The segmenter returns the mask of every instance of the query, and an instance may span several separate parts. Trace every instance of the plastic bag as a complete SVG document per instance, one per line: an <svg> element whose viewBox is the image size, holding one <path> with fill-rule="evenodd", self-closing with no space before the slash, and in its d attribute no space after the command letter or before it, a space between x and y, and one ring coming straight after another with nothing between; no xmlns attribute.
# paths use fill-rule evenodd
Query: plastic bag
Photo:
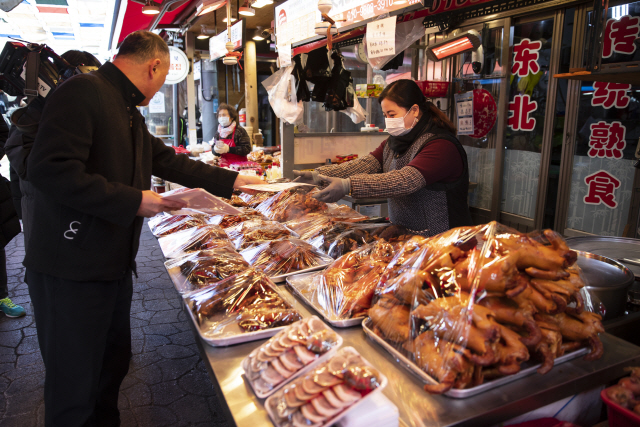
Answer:
<svg viewBox="0 0 640 427"><path fill-rule="evenodd" d="M270 241L255 244L242 251L240 253L250 265L263 271L270 277L274 277L297 272L312 268L322 267L329 264L334 261L311 245L299 239L289 238L284 240Z"/></svg>
<svg viewBox="0 0 640 427"><path fill-rule="evenodd" d="M411 237L408 231L404 227L391 224L354 224L335 237L330 234L325 237L322 243L322 247L327 254L335 259L366 244L370 243L376 240L384 240L395 243L404 241ZM317 241L312 242L317 244Z"/></svg>
<svg viewBox="0 0 640 427"><path fill-rule="evenodd" d="M206 287L228 277L241 272L248 268L249 265L240 254L236 252L232 245L228 244L226 246L210 250L189 253L181 257L165 262L165 266L177 290L181 293L185 293Z"/></svg>
<svg viewBox="0 0 640 427"><path fill-rule="evenodd" d="M363 359L353 347L345 347L336 352L336 354L307 374L298 378L278 391L266 400L265 407L273 420L276 427L295 426L328 426L332 425L362 399L382 390L388 383L387 378Z"/></svg>
<svg viewBox="0 0 640 427"><path fill-rule="evenodd" d="M198 213L195 211L176 215L164 214L155 216L149 220L149 224L152 234L157 237L162 237L180 231L199 226L206 225L211 220L211 216L203 213Z"/></svg>
<svg viewBox="0 0 640 427"><path fill-rule="evenodd" d="M517 373L530 358L542 363L537 372L546 373L553 367L554 359L587 343L592 350L584 359L593 360L601 357L603 350L597 333L603 332L600 316L586 310L580 291L585 286L574 265L577 255L566 244L560 235L550 230L543 230L544 240L528 236L497 223L493 222L482 226L457 228L431 238L416 236L409 240L384 271L376 290L376 301L368 313L373 331L408 356L437 383L425 385L425 390L434 393L443 393L453 387L460 389L473 387L495 378Z"/></svg>
<svg viewBox="0 0 640 427"><path fill-rule="evenodd" d="M229 238L223 229L216 225L204 225L181 231L158 239L158 242L166 258L176 258L190 252L219 248L230 245Z"/></svg>
<svg viewBox="0 0 640 427"><path fill-rule="evenodd" d="M214 223L218 225L224 229L229 228L244 222L258 219L263 220L267 219L260 213L254 209L250 208L242 208L243 213L239 215L229 215L213 217L209 222Z"/></svg>
<svg viewBox="0 0 640 427"><path fill-rule="evenodd" d="M303 186L289 189L276 193L256 207L257 210L272 220L284 222L299 218L309 213L326 211L328 208L326 204L315 199L311 195L317 190L313 187Z"/></svg>
<svg viewBox="0 0 640 427"><path fill-rule="evenodd" d="M215 196L203 189L199 188L189 188L183 187L178 189L163 193L162 193L161 197L168 200L179 201L187 204L187 208L202 210L211 214L237 214L241 212L238 209L228 204L220 198Z"/></svg>
<svg viewBox="0 0 640 427"><path fill-rule="evenodd" d="M345 110L340 111L348 116L355 124L359 123L365 120L367 115L366 111L361 105L359 101L354 97L355 99L353 107L349 107ZM353 90L351 85L348 89Z"/></svg>
<svg viewBox="0 0 640 427"><path fill-rule="evenodd" d="M283 298L273 283L259 270L248 268L244 272L234 275L206 288L185 295L185 302L193 314L204 336L209 337L224 335L234 335L285 326L294 323L302 318L299 312L292 308L291 304Z"/></svg>
<svg viewBox="0 0 640 427"><path fill-rule="evenodd" d="M280 69L262 83L267 91L269 102L273 110L277 117L291 124L301 124L304 111L302 101L298 101L296 97L296 81L292 74L293 66Z"/></svg>
<svg viewBox="0 0 640 427"><path fill-rule="evenodd" d="M379 241L366 245L339 258L324 271L313 275L300 275L292 278L287 282L329 321L340 321L348 319L365 317L368 310L371 306L373 295L379 280L389 262L393 259L396 251L392 244L382 241Z"/></svg>
<svg viewBox="0 0 640 427"><path fill-rule="evenodd" d="M277 390L278 386L291 379L305 367L321 359L333 355L332 350L342 345L342 339L319 319L315 315L295 323L285 328L265 343L251 352L242 362L242 367L249 382L259 398L265 398Z"/></svg>
<svg viewBox="0 0 640 427"><path fill-rule="evenodd" d="M289 229L284 225L274 221L262 220L250 220L226 229L228 235L238 250L243 249L257 242L269 241L286 239L290 237L298 237L295 233Z"/></svg>
<svg viewBox="0 0 640 427"><path fill-rule="evenodd" d="M242 193L238 196L246 203L248 207L255 208L267 199L271 197L273 194L266 192L259 192L261 193L254 194Z"/></svg>
<svg viewBox="0 0 640 427"><path fill-rule="evenodd" d="M411 20L413 21L398 23L396 24L395 45L395 50L396 54L402 52L416 41L425 35L425 28L420 20ZM368 61L375 70L381 70L387 63L393 59L396 55L391 55L375 58L368 58ZM366 46L366 35L362 43Z"/></svg>

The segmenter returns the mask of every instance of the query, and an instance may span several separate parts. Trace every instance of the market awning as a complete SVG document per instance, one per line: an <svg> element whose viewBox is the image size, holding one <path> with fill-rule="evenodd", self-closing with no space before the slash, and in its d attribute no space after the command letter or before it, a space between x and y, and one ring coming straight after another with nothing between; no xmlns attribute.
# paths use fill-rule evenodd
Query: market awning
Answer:
<svg viewBox="0 0 640 427"><path fill-rule="evenodd" d="M127 35L135 31L147 29L156 17L156 15L146 15L142 13L142 5L131 0L127 0L127 7L123 18L121 31L117 38L118 43L122 42ZM173 11L169 11L164 14L160 22L161 25L166 25L177 24L176 20L185 9L192 6L195 0L190 0Z"/></svg>

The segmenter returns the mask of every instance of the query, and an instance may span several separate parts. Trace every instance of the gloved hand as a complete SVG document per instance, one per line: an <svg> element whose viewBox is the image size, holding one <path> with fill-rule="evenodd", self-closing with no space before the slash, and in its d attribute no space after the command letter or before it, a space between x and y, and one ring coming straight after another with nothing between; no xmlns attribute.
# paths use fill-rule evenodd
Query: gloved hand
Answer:
<svg viewBox="0 0 640 427"><path fill-rule="evenodd" d="M346 179L334 177L328 177L323 175L319 175L319 179L322 184L328 184L326 188L312 196L313 197L318 200L327 203L333 203L338 201L350 192L350 179Z"/></svg>
<svg viewBox="0 0 640 427"><path fill-rule="evenodd" d="M226 144L220 141L217 141L214 147L214 151L219 154L224 154L229 152L229 146Z"/></svg>
<svg viewBox="0 0 640 427"><path fill-rule="evenodd" d="M303 171L293 170L294 175L297 177L292 181L295 182L316 185L320 185L319 173L315 171Z"/></svg>

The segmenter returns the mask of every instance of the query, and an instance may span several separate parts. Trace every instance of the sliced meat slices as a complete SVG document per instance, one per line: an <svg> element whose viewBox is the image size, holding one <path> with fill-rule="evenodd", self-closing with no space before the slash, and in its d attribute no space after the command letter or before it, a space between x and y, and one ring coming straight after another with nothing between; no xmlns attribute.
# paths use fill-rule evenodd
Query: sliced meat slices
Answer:
<svg viewBox="0 0 640 427"><path fill-rule="evenodd" d="M301 406L305 404L307 402L304 400L299 399L296 395L295 390L296 385L294 385L284 391L284 398L287 406L292 408L296 408Z"/></svg>
<svg viewBox="0 0 640 427"><path fill-rule="evenodd" d="M309 335L319 332L326 329L326 327L320 319L311 317L313 318L309 318L308 323L307 321L307 326L309 330Z"/></svg>
<svg viewBox="0 0 640 427"><path fill-rule="evenodd" d="M286 379L292 376L294 372L289 370L284 367L278 358L277 358L275 359L274 359L270 362L272 367L281 375Z"/></svg>
<svg viewBox="0 0 640 427"><path fill-rule="evenodd" d="M320 422L313 422L310 420L306 419L300 411L294 414L292 418L292 425L295 427L318 427L322 425L322 423Z"/></svg>
<svg viewBox="0 0 640 427"><path fill-rule="evenodd" d="M341 355L336 355L330 359L327 365L329 372L337 376L341 377L344 372L347 362L347 358Z"/></svg>
<svg viewBox="0 0 640 427"><path fill-rule="evenodd" d="M320 385L315 382L313 376L305 376L302 382L302 386L305 392L311 395L315 395L320 393L329 387L324 387Z"/></svg>
<svg viewBox="0 0 640 427"><path fill-rule="evenodd" d="M348 406L348 404L339 399L335 393L332 389L328 389L322 392L323 395L326 399L333 407L337 409L341 409L347 406Z"/></svg>
<svg viewBox="0 0 640 427"><path fill-rule="evenodd" d="M328 419L332 417L342 410L339 408L335 408L331 405L329 403L326 398L322 395L321 395L311 400L312 405L319 415L323 416Z"/></svg>
<svg viewBox="0 0 640 427"><path fill-rule="evenodd" d="M314 382L323 387L332 387L343 382L344 381L331 373L326 366L315 371L313 377Z"/></svg>
<svg viewBox="0 0 640 427"><path fill-rule="evenodd" d="M315 396L314 394L310 394L305 391L300 383L297 383L295 388L294 391L296 398L306 403L306 402L310 400Z"/></svg>
<svg viewBox="0 0 640 427"><path fill-rule="evenodd" d="M276 385L280 383L284 380L284 377L277 372L273 367L274 366L269 366L260 373L260 377L266 382L272 385L272 386Z"/></svg>
<svg viewBox="0 0 640 427"><path fill-rule="evenodd" d="M302 363L298 358L294 350L288 350L278 357L280 361L286 369L293 371L297 371L304 367Z"/></svg>
<svg viewBox="0 0 640 427"><path fill-rule="evenodd" d="M316 359L317 355L314 353L301 346L295 346L293 348L298 358L304 365L308 365Z"/></svg>
<svg viewBox="0 0 640 427"><path fill-rule="evenodd" d="M344 384L335 385L332 390L333 390L338 398L349 405L354 403L362 397L360 393L352 389Z"/></svg>
<svg viewBox="0 0 640 427"><path fill-rule="evenodd" d="M289 338L286 334L282 334L282 336L278 339L278 343L283 347L287 349L291 348L292 347L298 343L294 341Z"/></svg>
<svg viewBox="0 0 640 427"><path fill-rule="evenodd" d="M318 413L315 409L312 404L308 403L301 407L301 412L304 417L309 420L315 423L321 423L327 419L326 417Z"/></svg>

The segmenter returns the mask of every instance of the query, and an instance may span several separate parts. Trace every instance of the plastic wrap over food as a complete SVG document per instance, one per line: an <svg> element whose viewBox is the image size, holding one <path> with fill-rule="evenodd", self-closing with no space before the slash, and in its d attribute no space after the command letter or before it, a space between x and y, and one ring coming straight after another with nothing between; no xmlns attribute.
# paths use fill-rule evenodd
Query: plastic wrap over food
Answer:
<svg viewBox="0 0 640 427"><path fill-rule="evenodd" d="M292 324L302 318L299 312L280 294L275 285L259 270L249 268L241 273L229 277L211 286L185 295L185 301L194 316L203 336L209 338L246 333L275 328Z"/></svg>
<svg viewBox="0 0 640 427"><path fill-rule="evenodd" d="M239 253L235 251L232 245L228 244L219 248L189 253L181 257L164 262L168 272L178 291L182 293L186 293L209 286L235 274L242 272L250 266Z"/></svg>
<svg viewBox="0 0 640 427"><path fill-rule="evenodd" d="M415 236L408 241L384 271L378 285L373 305L368 312L374 332L403 353L438 383L424 386L431 393L443 393L452 388L462 389L474 387L496 378L517 373L525 363L541 363L538 372L543 374L552 369L555 358L583 346L589 346L591 351L584 359L593 360L602 356L603 349L597 333L603 332L600 316L588 311L581 294L584 283L575 265L576 253L570 250L560 235L550 229L529 236L494 222L482 226L457 228L431 238Z"/></svg>
<svg viewBox="0 0 640 427"><path fill-rule="evenodd" d="M272 220L284 222L296 219L313 212L323 212L328 209L326 204L313 198L312 194L318 190L313 187L303 186L305 187L297 187L279 192L273 195L256 207L257 210Z"/></svg>
<svg viewBox="0 0 640 427"><path fill-rule="evenodd" d="M346 347L339 350L325 362L321 363L308 373L299 377L279 390L265 401L265 407L276 427L313 426L319 427L332 425L366 398L374 393L379 392L386 387L388 381L386 377L368 362L353 347Z"/></svg>
<svg viewBox="0 0 640 427"><path fill-rule="evenodd" d="M311 213L285 223L286 226L297 233L302 240L308 241L322 234L327 232L333 228L335 223L334 219L324 213Z"/></svg>
<svg viewBox="0 0 640 427"><path fill-rule="evenodd" d="M175 215L165 214L155 216L149 220L149 226L153 235L157 237L167 236L167 235L190 228L208 224L207 223L211 216L197 211L193 211L186 213L183 209L182 213Z"/></svg>
<svg viewBox="0 0 640 427"><path fill-rule="evenodd" d="M332 351L342 344L342 338L315 316L312 316L295 323L283 329L265 343L251 352L248 357L243 360L242 365L246 377L258 397L265 398L277 390L279 386L293 379L307 367L332 355Z"/></svg>
<svg viewBox="0 0 640 427"><path fill-rule="evenodd" d="M298 235L284 225L274 221L264 220L249 220L226 229L228 235L238 250L244 249L257 242L269 241L286 239L290 237L296 237Z"/></svg>
<svg viewBox="0 0 640 427"><path fill-rule="evenodd" d="M161 194L164 199L186 203L188 208L197 209L206 209L210 212L214 212L217 214L235 214L239 213L238 209L225 202L220 198L215 196L203 189L199 188L188 188L184 187Z"/></svg>
<svg viewBox="0 0 640 427"><path fill-rule="evenodd" d="M231 215L217 216L212 218L208 223L213 223L220 226L221 228L226 229L247 221L259 219L266 220L264 216L253 208L240 208L242 211L242 213L238 215Z"/></svg>
<svg viewBox="0 0 640 427"><path fill-rule="evenodd" d="M298 280L294 277L289 281L289 285L295 287L298 292L328 320L335 321L365 317L367 312L371 305L375 290L380 278L386 267L395 255L395 249L391 243L380 240L357 249L339 258L325 270L317 274L306 276L307 280Z"/></svg>
<svg viewBox="0 0 640 427"><path fill-rule="evenodd" d="M308 243L296 238L289 238L284 240L268 241L257 243L241 252L241 254L250 265L263 271L270 277L279 276L298 272L314 268L319 268L330 264L333 260Z"/></svg>
<svg viewBox="0 0 640 427"><path fill-rule="evenodd" d="M241 200L245 202L248 207L255 208L263 202L272 196L273 194L269 192L258 192L260 193L252 194L246 193L242 193L238 196Z"/></svg>
<svg viewBox="0 0 640 427"><path fill-rule="evenodd" d="M163 237L158 240L160 246L166 258L176 258L190 252L212 249L231 246L228 236L223 229L216 225L201 225Z"/></svg>
<svg viewBox="0 0 640 427"><path fill-rule="evenodd" d="M330 235L335 233L337 229L333 230L329 235L322 239L322 249L330 256L335 259L366 244L379 240L390 242L395 244L409 239L411 236L405 228L401 226L390 224L354 224L336 236ZM317 246L320 242L319 238L311 243Z"/></svg>

